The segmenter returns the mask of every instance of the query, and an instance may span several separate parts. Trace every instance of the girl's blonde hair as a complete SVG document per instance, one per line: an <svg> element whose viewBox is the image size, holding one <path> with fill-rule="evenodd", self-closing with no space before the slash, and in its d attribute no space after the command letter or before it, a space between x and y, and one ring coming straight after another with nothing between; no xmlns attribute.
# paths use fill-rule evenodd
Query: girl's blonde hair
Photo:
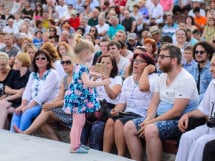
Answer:
<svg viewBox="0 0 215 161"><path fill-rule="evenodd" d="M22 66L25 67L29 68L31 64L31 59L29 55L30 54L24 53L26 52L22 52L18 54L17 53L16 59L17 59L22 62Z"/></svg>
<svg viewBox="0 0 215 161"><path fill-rule="evenodd" d="M94 54L95 48L94 50L94 45L89 40L83 39L83 38L80 34L76 34L74 38L74 42L72 47L74 54L77 58L79 58L83 57L82 53L81 55L82 51L86 50L90 50L91 55L93 52Z"/></svg>
<svg viewBox="0 0 215 161"><path fill-rule="evenodd" d="M9 69L10 67L9 62L9 58L8 54L4 52L0 52L0 60L4 60L6 63L7 68Z"/></svg>

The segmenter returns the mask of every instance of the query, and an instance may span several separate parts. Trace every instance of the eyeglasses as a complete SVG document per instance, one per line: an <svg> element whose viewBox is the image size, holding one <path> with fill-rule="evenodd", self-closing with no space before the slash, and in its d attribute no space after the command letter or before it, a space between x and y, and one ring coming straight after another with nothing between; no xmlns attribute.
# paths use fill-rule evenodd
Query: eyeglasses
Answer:
<svg viewBox="0 0 215 161"><path fill-rule="evenodd" d="M36 61L41 60L46 60L46 57L36 57L35 59Z"/></svg>
<svg viewBox="0 0 215 161"><path fill-rule="evenodd" d="M158 55L158 58L162 60L162 59L167 58L171 58L171 56L162 55Z"/></svg>
<svg viewBox="0 0 215 161"><path fill-rule="evenodd" d="M135 59L134 58L133 63L141 64L142 63L146 63L146 61L139 59Z"/></svg>
<svg viewBox="0 0 215 161"><path fill-rule="evenodd" d="M215 39L211 41L213 42L214 43L215 43Z"/></svg>
<svg viewBox="0 0 215 161"><path fill-rule="evenodd" d="M49 30L49 32L55 32L55 30Z"/></svg>
<svg viewBox="0 0 215 161"><path fill-rule="evenodd" d="M205 53L205 51L198 50L200 51L196 50L195 53L196 55L199 54L201 55Z"/></svg>
<svg viewBox="0 0 215 161"><path fill-rule="evenodd" d="M64 65L64 64L69 65L72 63L71 60L67 60L65 61L61 61L61 64Z"/></svg>
<svg viewBox="0 0 215 161"><path fill-rule="evenodd" d="M91 30L89 31L95 32L95 30Z"/></svg>

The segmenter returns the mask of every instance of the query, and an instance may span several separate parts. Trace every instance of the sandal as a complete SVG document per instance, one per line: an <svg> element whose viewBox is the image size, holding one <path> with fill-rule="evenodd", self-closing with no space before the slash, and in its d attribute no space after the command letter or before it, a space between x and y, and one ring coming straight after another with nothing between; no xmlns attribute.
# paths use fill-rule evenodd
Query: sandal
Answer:
<svg viewBox="0 0 215 161"><path fill-rule="evenodd" d="M75 149L71 148L70 151L70 153L88 153L88 150L85 149L80 146L79 146Z"/></svg>

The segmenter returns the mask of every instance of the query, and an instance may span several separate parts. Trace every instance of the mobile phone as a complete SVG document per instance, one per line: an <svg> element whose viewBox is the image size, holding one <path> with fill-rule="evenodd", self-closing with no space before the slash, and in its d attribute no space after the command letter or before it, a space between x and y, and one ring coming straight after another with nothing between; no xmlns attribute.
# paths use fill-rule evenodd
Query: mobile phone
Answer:
<svg viewBox="0 0 215 161"><path fill-rule="evenodd" d="M104 65L101 63L96 63L96 71L99 73L103 73L105 69Z"/></svg>

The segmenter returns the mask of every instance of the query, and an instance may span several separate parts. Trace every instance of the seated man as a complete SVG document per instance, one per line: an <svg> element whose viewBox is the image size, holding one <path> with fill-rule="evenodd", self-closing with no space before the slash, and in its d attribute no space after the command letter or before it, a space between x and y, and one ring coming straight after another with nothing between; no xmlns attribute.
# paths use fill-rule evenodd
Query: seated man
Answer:
<svg viewBox="0 0 215 161"><path fill-rule="evenodd" d="M177 153L176 160L177 161L202 161L203 157L203 150L205 146L205 144L209 142L210 141L214 140L215 136L215 128L211 128L210 124L207 125L205 124L183 134L180 140L179 148ZM206 91L202 100L197 109L193 111L183 115L178 124L179 129L183 132L187 129L188 125L188 119L192 117L205 117L207 118L211 113L214 117L214 113L215 109L214 110L215 102L215 93L214 95L215 87L215 56L212 57L210 69L213 79L210 83Z"/></svg>
<svg viewBox="0 0 215 161"><path fill-rule="evenodd" d="M181 58L182 56L179 48L175 46L170 44L166 44L161 47L160 52L158 56L158 61L160 69L163 72L157 82L154 92L153 97L149 106L146 118L140 118L127 122L124 128L124 133L126 142L130 153L132 158L137 161L142 161L143 150L142 139L144 137L146 144L146 152L148 161L161 160L162 150L162 146L161 141L166 140L175 139L179 137L181 133L178 128L178 120L183 113L186 113L195 109L198 103L198 94L195 81L191 75L187 71L181 67Z"/></svg>

